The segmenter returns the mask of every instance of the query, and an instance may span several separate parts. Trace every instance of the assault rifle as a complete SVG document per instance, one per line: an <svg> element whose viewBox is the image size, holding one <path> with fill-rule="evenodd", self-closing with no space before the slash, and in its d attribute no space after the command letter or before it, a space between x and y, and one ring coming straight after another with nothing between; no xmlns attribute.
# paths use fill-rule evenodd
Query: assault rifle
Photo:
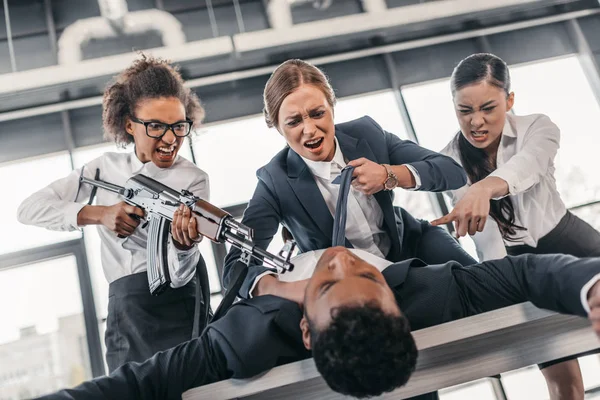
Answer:
<svg viewBox="0 0 600 400"><path fill-rule="evenodd" d="M292 241L288 241L280 252L275 255L254 245L253 238L253 230L237 221L228 213L206 201L195 196L190 192L186 190L177 191L153 179L141 174L129 178L123 187L97 179L89 179L84 177L82 171L79 182L116 193L127 203L143 209L145 213L144 220L148 225L147 270L150 292L154 295L158 295L167 288L171 281L169 273L167 255L167 241L174 213L182 203L192 211L192 216L196 219L198 232L214 242L220 243L227 242L241 250L242 254L240 261L248 266L252 258L273 267L280 273L293 270L294 265L289 261L296 244Z"/></svg>

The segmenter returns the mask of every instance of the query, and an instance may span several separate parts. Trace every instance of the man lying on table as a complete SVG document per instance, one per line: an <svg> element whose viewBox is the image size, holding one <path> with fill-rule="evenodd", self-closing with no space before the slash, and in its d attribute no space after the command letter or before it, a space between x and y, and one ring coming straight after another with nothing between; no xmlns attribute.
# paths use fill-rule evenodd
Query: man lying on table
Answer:
<svg viewBox="0 0 600 400"><path fill-rule="evenodd" d="M454 262L429 266L416 259L393 264L364 252L337 247L303 254L294 260L297 271L315 268L305 292L304 313L296 303L273 296L260 296L239 302L220 320L210 325L203 336L156 355L142 363L129 363L116 370L109 376L98 378L48 396L52 399L180 399L183 392L194 387L230 378L246 378L276 366L312 356L319 371L332 389L338 392L359 397L378 395L404 385L414 370L417 358L417 350L410 331L519 303L529 301L539 307L563 313L590 317L595 333L600 334L600 258L579 258L563 255L526 255L485 262L466 267Z"/></svg>

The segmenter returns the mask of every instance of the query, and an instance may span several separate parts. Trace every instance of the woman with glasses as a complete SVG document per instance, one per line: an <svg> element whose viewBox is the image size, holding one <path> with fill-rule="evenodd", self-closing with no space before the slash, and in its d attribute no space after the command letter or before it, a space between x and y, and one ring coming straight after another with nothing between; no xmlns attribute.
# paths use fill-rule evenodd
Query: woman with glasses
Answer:
<svg viewBox="0 0 600 400"><path fill-rule="evenodd" d="M191 339L195 302L195 269L200 257L197 244L202 238L197 231L196 220L190 217L190 210L184 207L176 212L168 240L168 262L171 281L170 287L159 296L151 296L148 286L146 252L148 228L139 222L144 210L124 203L116 194L98 189L95 205L85 205L92 193L89 185L79 185L80 169L33 194L19 206L18 217L22 223L44 227L49 229L71 231L87 225L97 225L101 241L101 256L104 273L110 285L106 336L107 360L110 371L129 361L142 361L156 353ZM201 122L204 112L195 93L186 87L178 71L163 60L143 56L119 75L105 90L103 100L103 123L106 138L123 147L133 142L135 148L131 153L116 152L106 153L83 167L83 176L122 185L133 175L143 174L177 190L186 189L207 201L209 197L208 175L191 162L177 155L180 148L193 127Z"/></svg>

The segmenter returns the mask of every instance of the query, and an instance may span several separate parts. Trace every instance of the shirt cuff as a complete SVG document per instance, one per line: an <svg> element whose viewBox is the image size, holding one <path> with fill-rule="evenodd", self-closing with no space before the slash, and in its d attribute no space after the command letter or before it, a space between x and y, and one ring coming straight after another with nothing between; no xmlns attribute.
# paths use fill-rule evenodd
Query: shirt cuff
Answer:
<svg viewBox="0 0 600 400"><path fill-rule="evenodd" d="M419 190L421 187L421 181L420 176L417 170L412 165L408 164L404 164L409 170L412 174L415 179L415 186L412 188L404 189L410 191Z"/></svg>
<svg viewBox="0 0 600 400"><path fill-rule="evenodd" d="M254 290L260 279L264 277L264 276L271 275L277 276L277 274L271 271L266 271L256 277L252 285L249 290L248 297L249 298L253 298L253 296L252 294Z"/></svg>
<svg viewBox="0 0 600 400"><path fill-rule="evenodd" d="M77 223L78 214L81 210L81 209L87 205L85 204L71 202L69 202L65 205L64 214L64 222L66 228L82 230L83 226L79 226Z"/></svg>
<svg viewBox="0 0 600 400"><path fill-rule="evenodd" d="M596 282L597 283L600 279L600 274L597 274L589 281L584 285L581 291L581 302L584 309L589 315L590 311L590 308L588 302L588 294L590 290Z"/></svg>
<svg viewBox="0 0 600 400"><path fill-rule="evenodd" d="M174 253L178 255L180 259L188 255L197 251L198 251L197 243L201 243L200 242L194 243L194 245L190 248L186 250L180 249L174 244L174 240L172 236L169 234L169 244L172 249Z"/></svg>
<svg viewBox="0 0 600 400"><path fill-rule="evenodd" d="M508 188L508 193L505 195L493 198L491 200L499 200L510 195L515 195L520 191L517 183L518 177L510 171L500 171L497 169L487 176L493 176L502 179L507 182Z"/></svg>
<svg viewBox="0 0 600 400"><path fill-rule="evenodd" d="M178 288L187 284L193 277L195 273L196 266L199 260L200 254L199 250L196 245L187 250L181 250L176 248L170 235L169 234L168 253L168 267L171 278L171 282L170 286L173 288Z"/></svg>

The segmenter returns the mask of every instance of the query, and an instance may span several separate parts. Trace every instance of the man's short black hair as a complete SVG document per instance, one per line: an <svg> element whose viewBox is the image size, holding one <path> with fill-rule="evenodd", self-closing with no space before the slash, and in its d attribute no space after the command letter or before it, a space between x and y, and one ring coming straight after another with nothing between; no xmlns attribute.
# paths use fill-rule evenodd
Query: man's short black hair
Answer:
<svg viewBox="0 0 600 400"><path fill-rule="evenodd" d="M408 380L415 368L417 357L417 350L406 316L385 314L377 304L367 304L366 305L341 307L336 310L328 327L319 331L310 323L312 351L316 367L331 389L343 394L361 398L380 395L384 392L389 392L405 384Z"/></svg>

